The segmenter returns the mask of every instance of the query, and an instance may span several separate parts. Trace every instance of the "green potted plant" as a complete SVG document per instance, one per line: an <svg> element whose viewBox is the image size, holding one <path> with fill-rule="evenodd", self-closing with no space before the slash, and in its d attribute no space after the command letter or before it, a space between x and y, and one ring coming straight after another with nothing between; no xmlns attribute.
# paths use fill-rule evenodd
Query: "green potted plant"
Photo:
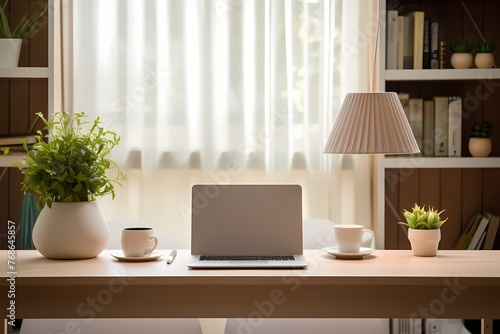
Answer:
<svg viewBox="0 0 500 334"><path fill-rule="evenodd" d="M489 42L485 41L483 42L478 42L476 45L476 50L475 63L477 68L492 68L495 63L493 53L496 48L495 42Z"/></svg>
<svg viewBox="0 0 500 334"><path fill-rule="evenodd" d="M465 69L471 67L474 59L471 53L474 47L474 44L468 41L464 40L453 40L450 45L452 54L450 61L453 68L458 69Z"/></svg>
<svg viewBox="0 0 500 334"><path fill-rule="evenodd" d="M23 145L27 155L19 162L13 162L24 174L22 188L25 193L29 192L38 196L38 207L42 209L33 229L33 243L40 253L49 258L70 259L95 257L102 251L108 242L109 232L107 224L96 202L97 197L108 195L115 196L114 187L126 178L117 165L109 156L114 147L119 144L120 138L116 133L104 129L99 117L92 122L86 121L86 113L76 113L73 118L68 112L55 112L48 121L41 112L37 114L45 124L45 130L48 136L48 141L43 131L39 130L32 148L28 147L26 139Z"/></svg>
<svg viewBox="0 0 500 334"><path fill-rule="evenodd" d="M38 29L38 24L47 16L47 6L39 10L32 14L28 12L22 17L20 21L11 25L15 28L11 29L6 12L8 1L6 1L4 5L0 7L0 67L18 67L19 56L22 42L22 39L29 37L32 33Z"/></svg>
<svg viewBox="0 0 500 334"><path fill-rule="evenodd" d="M404 210L403 212L406 222L397 222L408 227L408 238L411 244L413 255L418 256L435 256L437 253L439 242L441 238L441 226L446 222L448 218L443 220L440 215L445 211L443 210L439 212L429 206L427 211L424 206L420 207L419 205L415 204L411 211Z"/></svg>
<svg viewBox="0 0 500 334"><path fill-rule="evenodd" d="M491 153L492 147L492 143L491 138L493 134L493 127L491 123L487 121L477 121L472 125L470 132L470 136L468 145L469 151L473 157L487 157Z"/></svg>

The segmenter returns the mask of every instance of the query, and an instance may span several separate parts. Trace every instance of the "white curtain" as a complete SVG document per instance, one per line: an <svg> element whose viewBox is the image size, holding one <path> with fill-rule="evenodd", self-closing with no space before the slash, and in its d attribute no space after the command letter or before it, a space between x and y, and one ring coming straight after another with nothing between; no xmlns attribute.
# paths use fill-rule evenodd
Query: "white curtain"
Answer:
<svg viewBox="0 0 500 334"><path fill-rule="evenodd" d="M129 178L117 192L116 200L106 199L99 200L112 229L130 225L149 225L155 227L162 248L190 248L190 189L194 183L295 183L303 185L303 217L330 219L336 223L357 223L372 227L370 157L324 155L322 151L345 92L366 91L373 72L374 15L375 1L367 0L155 0L75 0L65 7L70 9L62 21L61 86L65 87L59 104L67 110L84 111L92 117L100 116L106 126L121 135L121 143L113 155ZM116 241L120 238L116 233L110 237ZM119 248L119 242L110 244Z"/></svg>

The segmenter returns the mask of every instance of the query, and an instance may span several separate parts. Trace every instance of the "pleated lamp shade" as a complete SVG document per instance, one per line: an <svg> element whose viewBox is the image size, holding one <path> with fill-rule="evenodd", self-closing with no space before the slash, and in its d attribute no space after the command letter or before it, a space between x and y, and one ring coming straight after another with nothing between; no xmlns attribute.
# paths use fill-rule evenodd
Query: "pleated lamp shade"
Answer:
<svg viewBox="0 0 500 334"><path fill-rule="evenodd" d="M408 121L397 94L393 92L375 93L351 93L347 94L331 132L323 153L342 154L412 154L420 152Z"/></svg>

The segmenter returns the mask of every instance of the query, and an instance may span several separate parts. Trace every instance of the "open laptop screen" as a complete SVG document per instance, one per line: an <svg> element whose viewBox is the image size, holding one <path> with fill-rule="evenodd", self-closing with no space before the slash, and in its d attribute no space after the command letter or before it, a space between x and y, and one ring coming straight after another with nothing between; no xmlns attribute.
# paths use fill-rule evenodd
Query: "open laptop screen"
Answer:
<svg viewBox="0 0 500 334"><path fill-rule="evenodd" d="M302 191L300 185L195 185L192 189L192 233L191 246L192 254L203 255L283 255L302 254Z"/></svg>

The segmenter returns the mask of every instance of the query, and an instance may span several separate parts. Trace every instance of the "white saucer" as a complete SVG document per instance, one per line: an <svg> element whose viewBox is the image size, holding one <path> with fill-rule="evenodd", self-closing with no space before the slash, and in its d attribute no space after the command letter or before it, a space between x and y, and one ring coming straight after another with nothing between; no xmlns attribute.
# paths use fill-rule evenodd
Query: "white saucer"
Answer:
<svg viewBox="0 0 500 334"><path fill-rule="evenodd" d="M331 255L333 255L337 258L342 259L361 259L365 256L371 254L376 249L365 247L361 247L359 252L357 253L343 253L339 252L337 246L332 246L334 247L327 247L323 248L324 251Z"/></svg>
<svg viewBox="0 0 500 334"><path fill-rule="evenodd" d="M122 252L113 253L109 254L120 261L129 262L141 262L154 261L156 260L163 255L163 253L155 251L148 256L138 257L129 257L125 256Z"/></svg>

